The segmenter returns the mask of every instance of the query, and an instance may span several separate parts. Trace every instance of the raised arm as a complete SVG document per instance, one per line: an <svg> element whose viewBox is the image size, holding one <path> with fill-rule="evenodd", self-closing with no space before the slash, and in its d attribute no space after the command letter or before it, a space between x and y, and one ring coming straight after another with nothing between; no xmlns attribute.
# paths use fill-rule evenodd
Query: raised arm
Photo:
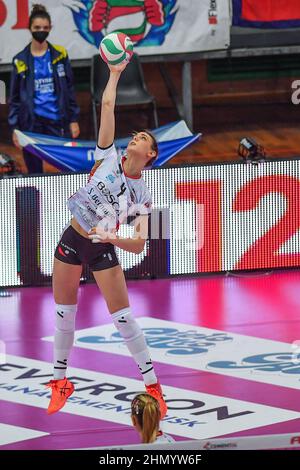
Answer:
<svg viewBox="0 0 300 470"><path fill-rule="evenodd" d="M108 82L102 96L101 113L99 134L98 139L98 147L105 148L109 146L113 143L115 135L115 108L116 94L118 82L122 72L126 67L127 63L125 63L120 65L114 66L109 65L110 73Z"/></svg>

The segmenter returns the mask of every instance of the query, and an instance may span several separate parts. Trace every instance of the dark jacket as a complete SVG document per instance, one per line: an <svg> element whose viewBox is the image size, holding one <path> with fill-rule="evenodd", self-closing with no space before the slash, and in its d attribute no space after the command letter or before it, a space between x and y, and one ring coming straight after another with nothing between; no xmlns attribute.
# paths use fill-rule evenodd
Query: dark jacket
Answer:
<svg viewBox="0 0 300 470"><path fill-rule="evenodd" d="M13 58L13 70L11 76L8 122L12 129L17 129L30 131L33 127L34 121L36 118L34 114L34 61L31 53L30 44ZM69 59L65 48L61 46L48 43L52 60L53 73L55 90L58 98L58 105L62 122L62 127L67 128L71 122L78 122L79 108L76 103L73 82L73 75Z"/></svg>

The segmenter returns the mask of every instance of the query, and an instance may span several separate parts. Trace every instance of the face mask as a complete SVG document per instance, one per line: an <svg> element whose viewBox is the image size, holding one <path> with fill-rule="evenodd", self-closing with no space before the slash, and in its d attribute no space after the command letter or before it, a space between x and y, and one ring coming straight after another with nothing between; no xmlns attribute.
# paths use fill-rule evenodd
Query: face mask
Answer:
<svg viewBox="0 0 300 470"><path fill-rule="evenodd" d="M40 43L43 43L45 41L49 34L49 32L45 31L34 31L36 32L32 32L32 37L37 41Z"/></svg>

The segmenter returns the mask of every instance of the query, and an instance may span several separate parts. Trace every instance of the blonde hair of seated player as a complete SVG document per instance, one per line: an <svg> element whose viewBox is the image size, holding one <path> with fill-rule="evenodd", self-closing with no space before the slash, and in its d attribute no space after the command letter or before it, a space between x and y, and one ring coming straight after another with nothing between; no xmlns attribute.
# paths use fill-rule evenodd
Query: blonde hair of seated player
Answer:
<svg viewBox="0 0 300 470"><path fill-rule="evenodd" d="M160 410L158 401L153 397L146 393L140 393L132 400L131 407L131 418L133 426L135 427L141 438L142 443L151 443L155 442L160 432L159 428L160 422Z"/></svg>

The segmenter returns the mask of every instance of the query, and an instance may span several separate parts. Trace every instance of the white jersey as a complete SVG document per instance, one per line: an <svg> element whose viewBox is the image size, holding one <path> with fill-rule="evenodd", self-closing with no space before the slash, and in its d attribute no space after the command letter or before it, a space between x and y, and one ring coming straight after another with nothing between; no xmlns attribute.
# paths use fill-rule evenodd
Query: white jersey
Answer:
<svg viewBox="0 0 300 470"><path fill-rule="evenodd" d="M165 443L172 443L176 441L172 437L167 434L161 432L157 437L155 441L153 442L158 444Z"/></svg>
<svg viewBox="0 0 300 470"><path fill-rule="evenodd" d="M102 149L96 146L95 156L95 160L101 160L100 164L94 173L90 174L90 178L87 184L70 197L68 201L68 208L82 228L87 232L93 227L100 225L104 228L113 229L118 228L120 223L126 222L127 216L146 215L150 213L152 204L151 195L143 178L133 178L126 175L124 171L123 166L126 156L118 156L114 143L108 149Z"/></svg>

